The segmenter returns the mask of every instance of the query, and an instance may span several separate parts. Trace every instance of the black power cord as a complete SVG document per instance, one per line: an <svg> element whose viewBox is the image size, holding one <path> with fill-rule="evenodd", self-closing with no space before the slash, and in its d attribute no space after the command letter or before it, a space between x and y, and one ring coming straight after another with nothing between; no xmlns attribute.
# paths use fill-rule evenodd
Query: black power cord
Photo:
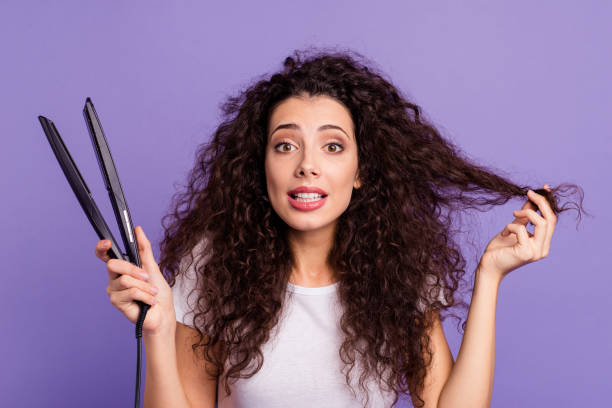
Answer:
<svg viewBox="0 0 612 408"><path fill-rule="evenodd" d="M137 321L135 330L137 342L137 372L136 383L135 404L135 408L140 408L140 394L141 370L142 348L142 327L148 310L151 306L136 299L136 303L140 305L140 313Z"/></svg>

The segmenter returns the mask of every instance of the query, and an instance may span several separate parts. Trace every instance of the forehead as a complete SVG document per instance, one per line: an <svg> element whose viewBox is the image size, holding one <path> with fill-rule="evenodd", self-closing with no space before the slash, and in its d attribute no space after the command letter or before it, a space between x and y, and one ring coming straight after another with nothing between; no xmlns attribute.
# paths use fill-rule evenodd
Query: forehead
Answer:
<svg viewBox="0 0 612 408"><path fill-rule="evenodd" d="M343 104L335 99L325 95L309 96L293 96L286 99L279 103L273 110L270 116L268 127L268 133L278 125L284 123L295 123L300 126L318 126L322 124L334 124L343 128L347 133L352 134L353 130L353 123L350 112Z"/></svg>

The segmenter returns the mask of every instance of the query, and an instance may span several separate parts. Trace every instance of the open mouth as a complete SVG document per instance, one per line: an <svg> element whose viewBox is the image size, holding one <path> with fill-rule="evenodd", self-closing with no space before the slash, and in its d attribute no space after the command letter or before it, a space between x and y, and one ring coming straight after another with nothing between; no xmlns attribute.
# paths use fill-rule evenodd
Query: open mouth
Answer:
<svg viewBox="0 0 612 408"><path fill-rule="evenodd" d="M300 193L298 194L288 194L288 199L289 203L294 209L302 211L310 211L318 209L324 206L326 202L327 195L323 195L316 193Z"/></svg>
<svg viewBox="0 0 612 408"><path fill-rule="evenodd" d="M310 193L308 194L289 194L293 199L299 202L312 202L320 200L328 196L315 193Z"/></svg>

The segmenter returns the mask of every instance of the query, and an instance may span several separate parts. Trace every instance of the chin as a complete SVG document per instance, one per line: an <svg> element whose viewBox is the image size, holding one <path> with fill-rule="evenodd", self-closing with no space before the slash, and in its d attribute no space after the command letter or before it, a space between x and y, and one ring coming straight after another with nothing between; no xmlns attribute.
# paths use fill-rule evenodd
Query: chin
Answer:
<svg viewBox="0 0 612 408"><path fill-rule="evenodd" d="M324 227L326 225L308 225L308 226L292 224L286 224L288 225L290 229L301 232L309 232L316 231Z"/></svg>
<svg viewBox="0 0 612 408"><path fill-rule="evenodd" d="M322 229L328 227L336 222L338 218L330 219L325 219L321 216L318 216L314 214L300 214L298 215L292 215L288 217L281 217L288 227L294 230L303 232L314 231ZM300 219L301 216L304 219Z"/></svg>

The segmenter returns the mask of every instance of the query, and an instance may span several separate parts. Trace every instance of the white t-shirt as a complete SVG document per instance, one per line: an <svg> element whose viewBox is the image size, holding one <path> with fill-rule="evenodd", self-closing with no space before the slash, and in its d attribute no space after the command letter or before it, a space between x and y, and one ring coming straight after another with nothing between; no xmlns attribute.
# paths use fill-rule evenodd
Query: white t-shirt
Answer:
<svg viewBox="0 0 612 408"><path fill-rule="evenodd" d="M284 408L289 406L293 408L329 407L338 408L353 408L361 406L366 399L357 385L361 366L358 359L351 373L351 383L358 399L354 397L346 382L339 351L342 341L339 323L341 309L337 295L338 282L328 286L309 288L288 283L287 299L278 324L272 330L269 341L261 346L264 359L261 369L251 378L241 379L230 385L232 392L228 398L221 380L218 385L218 408ZM197 291L190 293L195 283L195 277L192 264L187 273L176 277L176 283L172 288L177 321L193 327L193 306L197 297ZM384 390L371 379L366 383L369 389L369 407L392 407L393 393ZM251 361L251 367L255 367L256 361Z"/></svg>

